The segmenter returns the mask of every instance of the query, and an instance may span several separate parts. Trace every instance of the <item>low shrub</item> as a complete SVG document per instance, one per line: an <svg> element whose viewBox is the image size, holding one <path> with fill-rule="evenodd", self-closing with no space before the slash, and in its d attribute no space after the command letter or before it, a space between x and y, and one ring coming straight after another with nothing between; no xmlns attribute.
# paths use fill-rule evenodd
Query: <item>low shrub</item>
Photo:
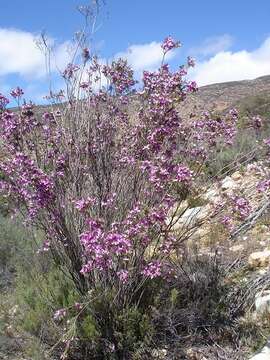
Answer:
<svg viewBox="0 0 270 360"><path fill-rule="evenodd" d="M186 77L188 70L194 66L194 60L188 56L187 63L173 71L165 62L167 54L180 46L180 42L168 36L161 45L162 59L160 67L155 71L143 71L141 85L135 80L133 70L123 58L104 65L83 42L89 37L82 33L79 37L72 63L68 64L61 75L65 84L65 92L61 90L58 94L50 93L51 107L42 113L31 103L22 102L23 90L17 87L9 93L19 105L17 111L11 111L7 106L10 100L0 93L0 150L3 154L0 163L1 180L0 185L1 192L8 197L11 205L19 209L27 223L42 234L45 240L39 248L45 257L34 256L18 267L17 296L22 309L21 326L38 336L43 341L56 342L53 350L63 347L62 358L130 359L141 356L149 358L151 351L161 344L178 343L184 333L194 335L194 328L202 337L206 327L216 329L227 321L227 304L222 300L226 288L223 269L216 258L213 262L196 257L180 264L183 245L203 223L198 221L191 230L187 227L175 232L174 226L189 208L203 203L197 195L203 192L206 179L227 164L235 155L235 150L227 151L237 139L241 151L246 151L251 144L236 136L239 131L237 110L233 109L221 117L205 112L200 118L181 119L177 106L198 89L196 83ZM251 210L247 200L237 196L228 200L232 215L243 215L238 220L243 222ZM95 11L84 9L86 24ZM43 37L44 52L50 57L51 50ZM187 209L178 211L186 201ZM217 216L216 208L211 217ZM94 8L100 2L94 1Z"/></svg>

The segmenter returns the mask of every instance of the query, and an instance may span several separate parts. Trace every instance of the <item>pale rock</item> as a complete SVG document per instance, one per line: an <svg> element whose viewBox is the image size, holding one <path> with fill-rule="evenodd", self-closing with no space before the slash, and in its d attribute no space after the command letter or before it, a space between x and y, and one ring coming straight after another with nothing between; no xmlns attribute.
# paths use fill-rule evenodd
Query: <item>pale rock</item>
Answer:
<svg viewBox="0 0 270 360"><path fill-rule="evenodd" d="M258 274L262 276L263 275L264 275L269 271L266 269L259 269L257 272Z"/></svg>
<svg viewBox="0 0 270 360"><path fill-rule="evenodd" d="M204 356L191 348L186 351L186 355L189 360L207 360Z"/></svg>
<svg viewBox="0 0 270 360"><path fill-rule="evenodd" d="M228 177L225 177L221 183L221 188L223 191L228 190L232 190L236 188L237 188L237 184L235 182L231 177L227 176Z"/></svg>
<svg viewBox="0 0 270 360"><path fill-rule="evenodd" d="M260 267L264 267L269 266L270 262L270 251L266 249L267 250L251 253L248 259L248 263L250 267L255 268Z"/></svg>
<svg viewBox="0 0 270 360"><path fill-rule="evenodd" d="M269 313L270 313L270 290L265 290L255 295L255 310L257 314L261 314L266 312Z"/></svg>
<svg viewBox="0 0 270 360"><path fill-rule="evenodd" d="M230 251L235 252L239 252L244 250L244 246L241 244L237 245L235 245L229 248Z"/></svg>
<svg viewBox="0 0 270 360"><path fill-rule="evenodd" d="M250 358L250 360L269 360L270 358L270 342L269 340L262 350Z"/></svg>
<svg viewBox="0 0 270 360"><path fill-rule="evenodd" d="M204 239L204 238L208 237L209 233L209 229L206 227L200 227L194 234L194 238L200 239Z"/></svg>
<svg viewBox="0 0 270 360"><path fill-rule="evenodd" d="M220 199L220 195L218 190L216 189L209 189L203 196L203 198L207 201L209 201L213 203L217 203Z"/></svg>
<svg viewBox="0 0 270 360"><path fill-rule="evenodd" d="M166 358L165 357L167 356L167 350L165 349L154 349L152 352L152 356L156 359L162 360Z"/></svg>
<svg viewBox="0 0 270 360"><path fill-rule="evenodd" d="M240 172L238 171L237 171L231 175L231 179L233 179L234 181L238 181L243 178L242 177L242 176Z"/></svg>
<svg viewBox="0 0 270 360"><path fill-rule="evenodd" d="M209 212L209 208L205 206L203 207L196 207L188 209L187 209L178 221L176 225L177 225L177 228L182 227L186 227L188 228L193 226L197 221L201 221L202 220L206 217Z"/></svg>

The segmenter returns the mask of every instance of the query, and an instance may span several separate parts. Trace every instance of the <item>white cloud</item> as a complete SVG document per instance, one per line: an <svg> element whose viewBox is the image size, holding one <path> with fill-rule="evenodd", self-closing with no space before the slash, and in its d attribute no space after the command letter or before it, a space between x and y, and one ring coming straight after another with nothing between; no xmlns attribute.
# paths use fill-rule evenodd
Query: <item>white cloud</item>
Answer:
<svg viewBox="0 0 270 360"><path fill-rule="evenodd" d="M253 79L261 76L270 74L270 36L263 43L260 47L252 51L243 50L235 52L229 51L223 51L219 52L207 60L200 62L198 62L194 70L190 72L190 77L197 81L199 86L215 83L248 79Z"/></svg>
<svg viewBox="0 0 270 360"><path fill-rule="evenodd" d="M161 47L161 43L157 42L150 42L152 43L140 44L136 44L129 46L125 52L120 52L115 55L114 58L118 58L120 57L126 59L131 66L135 72L140 72L143 70L153 70L160 66L162 60L163 54ZM176 51L170 51L166 56L167 61L171 60L176 55Z"/></svg>
<svg viewBox="0 0 270 360"><path fill-rule="evenodd" d="M15 29L0 28L0 77L4 78L13 74L21 76L30 80L42 78L46 75L45 56L39 48L36 43L37 38L33 33ZM154 42L143 44L135 44L131 45L124 51L115 54L114 59L121 57L126 59L137 75L143 70L156 70L161 63L163 57L163 53L161 47L161 43L153 41ZM63 70L70 59L70 56L67 49L71 47L71 42L65 42L56 46L54 39L47 39L54 49L51 64L51 71ZM171 60L177 53L177 51L171 51L166 56L166 61ZM101 60L105 63L108 62L104 59Z"/></svg>
<svg viewBox="0 0 270 360"><path fill-rule="evenodd" d="M33 33L11 28L9 29L0 27L0 88L1 92L8 93L14 80L11 76L18 76L20 85L24 87L25 94L38 101L42 98L42 95L48 87L48 79L46 76L45 55L37 45L37 37ZM135 77L139 78L141 74L142 70L156 70L160 65L163 57L163 53L161 47L161 43L154 41L146 44L132 44L125 50L116 54L113 58L114 59L121 57L126 59L135 72ZM51 64L53 89L59 86L55 86L57 79L57 72L63 70L72 57L72 46L71 42L66 42L58 44L51 38L47 38L48 42L53 49ZM178 51L174 50L166 54L166 61L169 61L177 55ZM100 59L101 63L105 64L113 59L111 59ZM103 76L101 80L101 85L107 84ZM83 73L81 78L86 79L86 73Z"/></svg>
<svg viewBox="0 0 270 360"><path fill-rule="evenodd" d="M14 29L8 29L0 28L0 76L3 76L13 74L18 74L22 76L29 76L40 77L44 76L46 72L44 55L38 48L35 41L36 39L32 33ZM55 46L53 68L52 70L56 70L56 65L61 67L68 62L68 55L65 49L69 43L64 43L57 46ZM54 43L52 39L49 39L50 43Z"/></svg>
<svg viewBox="0 0 270 360"><path fill-rule="evenodd" d="M199 55L206 56L213 55L219 52L227 50L232 46L233 42L233 37L227 34L223 34L225 35L210 37L203 41L203 42L200 46L191 48L189 52L192 55L198 56Z"/></svg>
<svg viewBox="0 0 270 360"><path fill-rule="evenodd" d="M270 74L270 37L263 42L260 47L252 51L243 50L234 52L228 50L232 44L232 37L226 34L221 36L208 38L199 46L189 50L189 54L197 54L200 59L195 68L190 71L190 78L195 79L200 86L208 84L247 79L252 79L261 76ZM0 68L1 92L6 87L10 75L14 74L25 78L27 82L32 83L36 80L43 89L42 79L46 75L44 54L36 46L34 34L16 29L8 29L0 28ZM121 57L126 59L134 70L136 78L141 74L142 70L154 70L158 68L162 60L163 54L161 48L161 43L155 41L144 44L135 44L131 45L124 51L117 53L114 57L114 59ZM70 46L70 42L65 42L60 44L56 44L53 39L49 39L54 48L54 52L52 64L52 71L62 70L69 61L70 56L67 51ZM180 53L176 50L168 53L166 57L166 61L170 61ZM106 64L106 58L102 61Z"/></svg>

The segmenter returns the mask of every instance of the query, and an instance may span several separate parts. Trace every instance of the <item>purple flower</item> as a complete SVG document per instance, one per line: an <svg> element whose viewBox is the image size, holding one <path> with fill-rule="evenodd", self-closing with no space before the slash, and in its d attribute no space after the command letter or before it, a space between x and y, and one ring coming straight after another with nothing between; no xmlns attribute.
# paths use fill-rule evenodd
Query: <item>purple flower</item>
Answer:
<svg viewBox="0 0 270 360"><path fill-rule="evenodd" d="M119 278L121 282L126 283L128 280L129 274L127 270L119 270L117 273L117 275Z"/></svg>
<svg viewBox="0 0 270 360"><path fill-rule="evenodd" d="M97 202L96 201L94 198L88 197L87 199L83 199L75 201L75 208L79 210L81 212L83 212L89 208L89 206L93 205Z"/></svg>
<svg viewBox="0 0 270 360"><path fill-rule="evenodd" d="M177 48L181 46L181 44L180 42L175 40L170 36L166 38L165 38L161 46L162 50L163 48L164 53L166 53L171 50Z"/></svg>
<svg viewBox="0 0 270 360"><path fill-rule="evenodd" d="M251 125L254 129L260 129L262 126L262 120L260 116L256 116L252 118Z"/></svg>
<svg viewBox="0 0 270 360"><path fill-rule="evenodd" d="M233 225L232 218L230 216L226 215L222 218L221 222L225 227L226 228L230 231L232 231L233 227Z"/></svg>
<svg viewBox="0 0 270 360"><path fill-rule="evenodd" d="M158 277L160 277L162 273L161 272L161 264L160 262L156 260L149 263L145 266L142 272L143 275L150 278L151 279Z"/></svg>
<svg viewBox="0 0 270 360"><path fill-rule="evenodd" d="M74 307L77 311L83 310L81 309L83 308L82 304L81 304L77 302L75 302Z"/></svg>
<svg viewBox="0 0 270 360"><path fill-rule="evenodd" d="M241 219L245 219L250 215L251 211L251 207L248 200L242 197L238 196L234 196L231 198L234 210L239 214Z"/></svg>
<svg viewBox="0 0 270 360"><path fill-rule="evenodd" d="M179 164L176 168L176 176L175 181L182 182L189 182L192 178L192 173L189 169L188 167L180 165Z"/></svg>
<svg viewBox="0 0 270 360"><path fill-rule="evenodd" d="M14 88L16 89L11 90L10 94L13 98L17 98L17 99L21 97L24 93L22 89L19 87Z"/></svg>
<svg viewBox="0 0 270 360"><path fill-rule="evenodd" d="M195 65L195 59L189 56L188 55L187 61L188 67L194 67Z"/></svg>
<svg viewBox="0 0 270 360"><path fill-rule="evenodd" d="M67 313L66 309L62 308L63 309L59 309L54 313L53 318L56 321L60 321L64 319L66 317Z"/></svg>
<svg viewBox="0 0 270 360"><path fill-rule="evenodd" d="M270 189L270 181L269 179L265 179L265 180L260 181L257 186L257 188L258 192L262 192L263 193L268 190Z"/></svg>
<svg viewBox="0 0 270 360"><path fill-rule="evenodd" d="M118 94L122 94L130 90L135 84L136 83L133 77L133 71L129 65L128 66L127 61L120 58L119 60L113 61L111 65L109 65L103 66L102 72L107 78L111 83L111 89L115 89Z"/></svg>
<svg viewBox="0 0 270 360"><path fill-rule="evenodd" d="M87 62L90 58L90 50L88 48L84 48L82 51L82 57L84 62Z"/></svg>
<svg viewBox="0 0 270 360"><path fill-rule="evenodd" d="M71 80L73 77L76 71L77 72L79 70L79 66L75 65L76 64L69 63L64 71L63 70L62 76L67 80Z"/></svg>
<svg viewBox="0 0 270 360"><path fill-rule="evenodd" d="M38 250L38 253L47 252L50 250L50 245L51 247L50 241L47 239L43 244L42 248Z"/></svg>
<svg viewBox="0 0 270 360"><path fill-rule="evenodd" d="M80 88L85 89L83 90L89 89L91 84L88 82L81 82L80 84Z"/></svg>
<svg viewBox="0 0 270 360"><path fill-rule="evenodd" d="M2 94L0 92L0 110L4 110L7 105L9 104L9 100Z"/></svg>

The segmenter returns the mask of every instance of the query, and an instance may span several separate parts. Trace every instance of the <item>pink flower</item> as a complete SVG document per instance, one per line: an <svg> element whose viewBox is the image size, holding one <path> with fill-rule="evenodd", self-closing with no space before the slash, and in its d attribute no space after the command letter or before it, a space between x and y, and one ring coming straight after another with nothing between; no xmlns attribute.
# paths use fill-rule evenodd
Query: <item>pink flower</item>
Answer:
<svg viewBox="0 0 270 360"><path fill-rule="evenodd" d="M147 277L151 278L152 279L161 276L161 263L158 261L153 261L149 263L148 263L143 270L142 273L144 275Z"/></svg>
<svg viewBox="0 0 270 360"><path fill-rule="evenodd" d="M128 280L129 274L127 270L119 270L117 273L117 275L119 278L121 282L126 283Z"/></svg>
<svg viewBox="0 0 270 360"><path fill-rule="evenodd" d="M50 245L51 247L50 241L47 239L44 243L41 249L38 250L38 253L47 252L50 250Z"/></svg>
<svg viewBox="0 0 270 360"><path fill-rule="evenodd" d="M75 302L74 307L77 311L80 311L83 307L81 306L83 305L77 302Z"/></svg>
<svg viewBox="0 0 270 360"><path fill-rule="evenodd" d="M195 59L189 56L188 55L187 62L188 66L190 67L194 67L195 65Z"/></svg>
<svg viewBox="0 0 270 360"><path fill-rule="evenodd" d="M93 206L96 202L95 198L89 197L85 199L81 199L74 202L75 204L75 208L81 212L83 212L87 210L90 206Z"/></svg>
<svg viewBox="0 0 270 360"><path fill-rule="evenodd" d="M251 211L251 207L248 200L242 197L238 196L234 196L230 199L232 200L234 210L240 215L241 219L245 219L250 215Z"/></svg>
<svg viewBox="0 0 270 360"><path fill-rule="evenodd" d="M258 192L262 192L262 193L270 189L270 180L268 179L264 180L263 180L258 183L257 188Z"/></svg>
<svg viewBox="0 0 270 360"><path fill-rule="evenodd" d="M164 53L166 53L171 50L177 48L181 46L181 44L180 42L175 40L170 36L166 38L165 38L161 46L162 50L163 48Z"/></svg>
<svg viewBox="0 0 270 360"><path fill-rule="evenodd" d="M230 231L232 231L233 227L233 225L232 218L229 216L227 215L223 217L221 221L221 222L225 227L226 228Z"/></svg>
<svg viewBox="0 0 270 360"><path fill-rule="evenodd" d="M9 103L9 100L3 95L0 93L0 110L1 110L5 109L6 105L10 104Z"/></svg>
<svg viewBox="0 0 270 360"><path fill-rule="evenodd" d="M260 129L262 126L262 120L260 116L256 116L252 118L251 126L255 129Z"/></svg>
<svg viewBox="0 0 270 360"><path fill-rule="evenodd" d="M189 169L188 167L182 165L178 165L176 169L176 176L175 181L182 182L189 182L192 178L192 173Z"/></svg>
<svg viewBox="0 0 270 360"><path fill-rule="evenodd" d="M56 321L60 321L64 319L66 317L67 313L66 309L62 308L63 309L59 309L54 313L53 318Z"/></svg>
<svg viewBox="0 0 270 360"><path fill-rule="evenodd" d="M79 70L79 66L78 66L74 64L69 63L64 71L63 70L62 76L67 80L68 80L72 79L75 73Z"/></svg>
<svg viewBox="0 0 270 360"><path fill-rule="evenodd" d="M10 92L10 95L15 98L20 98L24 93L22 89L18 87L14 89Z"/></svg>
<svg viewBox="0 0 270 360"><path fill-rule="evenodd" d="M90 59L90 50L88 48L84 48L82 51L82 53L83 61L86 62Z"/></svg>

